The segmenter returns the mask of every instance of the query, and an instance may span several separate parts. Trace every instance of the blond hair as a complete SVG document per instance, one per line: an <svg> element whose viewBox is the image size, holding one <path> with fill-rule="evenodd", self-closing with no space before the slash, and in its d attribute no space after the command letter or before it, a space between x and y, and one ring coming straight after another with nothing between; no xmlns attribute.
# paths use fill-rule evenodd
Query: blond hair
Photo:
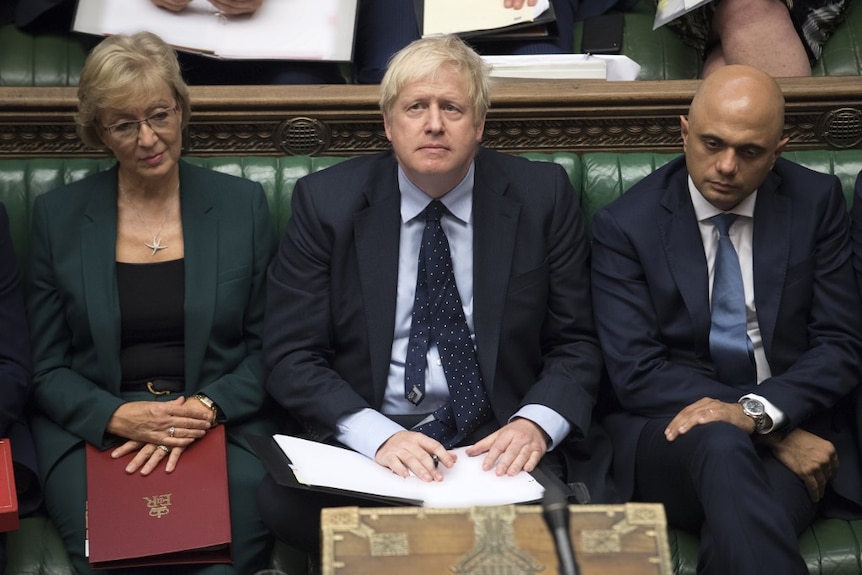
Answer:
<svg viewBox="0 0 862 575"><path fill-rule="evenodd" d="M472 106L476 122L482 122L490 106L490 94L492 83L490 77L490 66L471 48L456 36L446 35L419 39L414 41L398 52L390 59L387 70L381 83L381 91L379 103L381 111L388 115L403 88L409 84L420 80L429 79L433 81L441 71L456 71L466 82L467 96Z"/></svg>
<svg viewBox="0 0 862 575"><path fill-rule="evenodd" d="M99 121L99 114L106 109L122 109L144 95L155 91L166 85L171 88L182 116L182 129L186 127L190 113L190 104L188 87L183 79L175 50L157 35L149 32L140 32L132 35L121 34L108 37L97 45L90 53L81 71L78 88L78 110L75 117L79 136L86 145L97 148L105 148L101 135L102 127Z"/></svg>

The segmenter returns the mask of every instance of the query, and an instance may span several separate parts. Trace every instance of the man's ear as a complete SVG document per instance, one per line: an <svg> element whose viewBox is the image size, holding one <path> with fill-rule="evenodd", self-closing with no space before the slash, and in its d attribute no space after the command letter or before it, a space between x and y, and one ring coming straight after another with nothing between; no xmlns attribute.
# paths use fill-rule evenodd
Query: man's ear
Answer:
<svg viewBox="0 0 862 575"><path fill-rule="evenodd" d="M390 142L392 141L390 128L387 113L384 112L382 115L383 115L383 120L385 133L387 138Z"/></svg>
<svg viewBox="0 0 862 575"><path fill-rule="evenodd" d="M685 115L680 115L680 124L681 134L683 141L684 145L686 145L689 134L689 122Z"/></svg>
<svg viewBox="0 0 862 575"><path fill-rule="evenodd" d="M782 154L786 146L790 139L789 137L784 137L786 138L781 139L778 144L774 152L776 159Z"/></svg>
<svg viewBox="0 0 862 575"><path fill-rule="evenodd" d="M775 161L778 159L783 152L790 138L786 137L779 141L773 153L773 158L772 165L774 166Z"/></svg>

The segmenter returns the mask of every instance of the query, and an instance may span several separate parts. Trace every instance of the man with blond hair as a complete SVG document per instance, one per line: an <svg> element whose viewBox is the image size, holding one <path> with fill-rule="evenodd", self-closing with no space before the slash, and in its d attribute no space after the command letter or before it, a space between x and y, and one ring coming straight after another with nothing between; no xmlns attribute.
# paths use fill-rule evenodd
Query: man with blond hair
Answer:
<svg viewBox="0 0 862 575"><path fill-rule="evenodd" d="M596 502L614 498L608 479L609 453L594 433L587 439L601 365L590 306L588 247L578 199L562 167L498 153L479 147L490 98L489 69L477 54L454 36L417 40L394 56L381 87L381 110L392 151L351 160L299 180L293 199L293 214L270 271L264 344L270 394L303 426L308 437L353 448L402 477L412 473L425 481L444 481L444 469L459 465L450 448L469 445L467 456L481 457L487 473L512 475L542 466L565 482L585 482ZM332 499L278 486L269 478L259 490L259 504L276 534L287 542L315 551L319 534L313 526L322 505L333 505Z"/></svg>

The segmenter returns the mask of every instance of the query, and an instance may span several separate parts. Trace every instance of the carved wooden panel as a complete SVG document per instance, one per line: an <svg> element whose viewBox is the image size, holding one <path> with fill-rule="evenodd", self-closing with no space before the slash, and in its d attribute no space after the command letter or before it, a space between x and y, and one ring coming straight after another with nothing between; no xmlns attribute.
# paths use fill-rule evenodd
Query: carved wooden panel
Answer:
<svg viewBox="0 0 862 575"><path fill-rule="evenodd" d="M640 82L568 81L500 84L496 86L484 133L484 146L510 152L539 151L676 151L680 149L679 115L684 113L699 82L689 80ZM389 148L377 105L377 86L200 86L191 88L193 113L184 141L186 153L203 156L234 155L357 155ZM786 98L786 134L792 138L788 149L832 149L858 147L862 141L862 77L839 77L780 79ZM75 88L0 88L0 157L100 156L102 152L85 148L78 140L72 118L75 106Z"/></svg>

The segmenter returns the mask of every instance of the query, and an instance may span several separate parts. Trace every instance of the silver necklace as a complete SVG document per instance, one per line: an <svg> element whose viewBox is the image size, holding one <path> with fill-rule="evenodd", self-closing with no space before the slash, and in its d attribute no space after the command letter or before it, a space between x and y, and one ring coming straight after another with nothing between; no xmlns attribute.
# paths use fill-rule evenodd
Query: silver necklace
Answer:
<svg viewBox="0 0 862 575"><path fill-rule="evenodd" d="M122 193L132 208L135 215L138 220L152 237L153 238L151 243L144 242L144 244L147 248L152 250L151 256L155 256L160 251L167 248L169 246L161 244L161 233L168 220L169 215L169 211L165 208L165 216L157 232L154 234L150 228L143 219L136 205L126 190L120 187ZM179 189L179 184L176 188Z"/></svg>

